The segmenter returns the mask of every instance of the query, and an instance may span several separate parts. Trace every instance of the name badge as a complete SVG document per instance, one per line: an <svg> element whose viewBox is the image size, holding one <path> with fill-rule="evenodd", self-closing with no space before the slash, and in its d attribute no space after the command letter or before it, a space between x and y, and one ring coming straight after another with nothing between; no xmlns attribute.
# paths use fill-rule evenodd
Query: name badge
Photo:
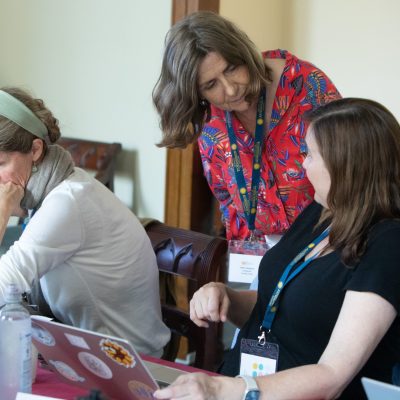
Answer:
<svg viewBox="0 0 400 400"><path fill-rule="evenodd" d="M261 346L257 340L247 339L242 339L240 348L241 352L240 365L240 375L244 375L254 377L269 375L275 373L277 369L277 365L279 354L279 348L278 344L271 342L266 342Z"/></svg>
<svg viewBox="0 0 400 400"><path fill-rule="evenodd" d="M250 283L257 277L259 265L262 258L265 253L269 248L266 242L256 241L249 241L229 240L229 264L228 281L233 282Z"/></svg>

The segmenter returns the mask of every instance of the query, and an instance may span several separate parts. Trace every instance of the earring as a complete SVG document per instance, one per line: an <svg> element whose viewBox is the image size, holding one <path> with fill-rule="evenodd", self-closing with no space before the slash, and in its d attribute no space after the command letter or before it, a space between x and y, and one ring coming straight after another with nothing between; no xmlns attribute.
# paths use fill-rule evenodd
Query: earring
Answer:
<svg viewBox="0 0 400 400"><path fill-rule="evenodd" d="M208 105L208 104L207 100L203 99L200 100L200 105L203 107L207 107Z"/></svg>
<svg viewBox="0 0 400 400"><path fill-rule="evenodd" d="M36 164L33 164L32 167L32 174L36 173L38 170L38 168Z"/></svg>

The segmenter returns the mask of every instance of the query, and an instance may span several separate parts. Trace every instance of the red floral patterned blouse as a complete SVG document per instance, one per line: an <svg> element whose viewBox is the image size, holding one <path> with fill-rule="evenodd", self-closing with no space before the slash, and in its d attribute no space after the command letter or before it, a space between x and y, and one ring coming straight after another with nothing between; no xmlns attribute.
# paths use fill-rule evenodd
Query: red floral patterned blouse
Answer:
<svg viewBox="0 0 400 400"><path fill-rule="evenodd" d="M303 155L305 148L306 123L301 119L304 113L334 99L340 98L340 94L326 75L312 64L301 60L284 50L274 50L263 53L264 58L277 58L286 59L286 63L277 89L270 122L269 133L264 139L255 229L256 236L261 237L266 234L281 234L285 232L304 208L312 201L314 192L302 168ZM233 167L229 140L225 120L224 110L211 106L211 119L204 127L198 141L205 176L213 193L219 202L228 239L247 239L250 234L239 194ZM233 116L233 125L236 137L248 191L251 183L254 137L245 130L239 120Z"/></svg>

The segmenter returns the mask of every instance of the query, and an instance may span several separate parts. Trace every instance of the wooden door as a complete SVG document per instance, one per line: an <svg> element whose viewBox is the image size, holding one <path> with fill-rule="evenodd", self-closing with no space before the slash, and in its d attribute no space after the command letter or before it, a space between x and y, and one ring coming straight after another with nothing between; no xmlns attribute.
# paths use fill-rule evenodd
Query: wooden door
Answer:
<svg viewBox="0 0 400 400"><path fill-rule="evenodd" d="M197 142L184 149L167 149L166 187L165 208L165 223L170 226L188 229L213 235L212 231L215 200L204 176ZM205 10L219 12L219 0L172 0L172 25L184 17L196 11ZM176 277L168 283L175 289L177 306L188 310L187 297L187 281ZM192 349L188 349L187 339L182 338L177 357L184 360Z"/></svg>
<svg viewBox="0 0 400 400"><path fill-rule="evenodd" d="M216 227L215 219L217 205L204 177L199 153L196 142L183 150L179 149L167 149L167 156L166 188L165 209L165 223L172 226L189 229L209 234L216 234ZM196 11L203 10L207 10L219 12L219 0L173 0L172 5L172 25L182 18Z"/></svg>

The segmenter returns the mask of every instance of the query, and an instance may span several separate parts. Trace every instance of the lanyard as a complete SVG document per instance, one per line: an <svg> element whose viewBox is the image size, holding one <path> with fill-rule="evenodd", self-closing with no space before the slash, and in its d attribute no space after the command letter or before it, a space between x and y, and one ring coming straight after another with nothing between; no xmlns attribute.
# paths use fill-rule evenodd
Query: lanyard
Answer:
<svg viewBox="0 0 400 400"><path fill-rule="evenodd" d="M293 269L312 249L328 236L330 228L328 227L313 241L305 248L287 265L272 295L267 307L262 325L260 328L262 332L258 338L261 345L265 344L265 332L270 332L278 307L278 300L281 293L285 286L308 266L312 260L313 260L318 256L320 252L318 252L311 257L301 263L297 268Z"/></svg>
<svg viewBox="0 0 400 400"><path fill-rule="evenodd" d="M24 219L22 223L22 231L24 231L26 227L37 210L38 209L28 210L28 214Z"/></svg>
<svg viewBox="0 0 400 400"><path fill-rule="evenodd" d="M255 218L257 209L258 195L258 191L260 179L260 173L262 150L262 143L264 135L265 102L266 98L266 91L263 87L257 105L256 126L254 144L254 149L252 175L251 188L250 194L248 193L245 179L243 173L243 167L241 162L237 144L236 136L232 124L232 117L230 112L225 111L226 123L230 144L236 181L238 185L241 200L248 225L249 231L254 231L255 227Z"/></svg>

